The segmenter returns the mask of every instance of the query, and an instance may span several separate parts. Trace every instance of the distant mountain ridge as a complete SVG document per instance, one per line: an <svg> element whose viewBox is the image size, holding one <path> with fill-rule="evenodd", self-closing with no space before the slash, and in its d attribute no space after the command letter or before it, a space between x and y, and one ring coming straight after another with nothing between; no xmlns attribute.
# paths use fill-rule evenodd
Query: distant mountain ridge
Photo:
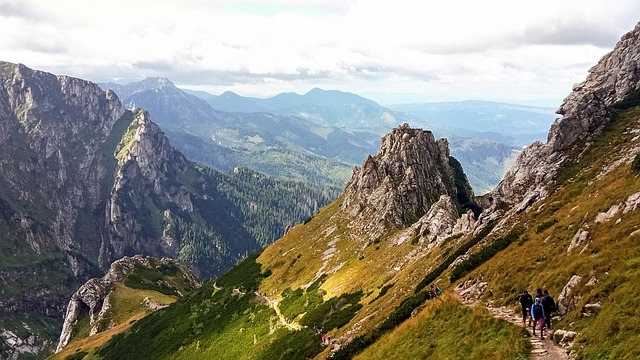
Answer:
<svg viewBox="0 0 640 360"><path fill-rule="evenodd" d="M126 84L125 88L117 84L102 84L103 89L112 88L123 93L123 102L127 108L143 107L151 112L166 132L172 143L187 156L220 170L243 166L286 179L304 181L321 185L343 186L351 171L351 164L361 160L364 155L375 150L379 141L379 135L370 131L355 131L311 122L296 115L282 115L265 112L227 112L214 109L203 100L180 90L165 79L148 79L141 82Z"/></svg>
<svg viewBox="0 0 640 360"><path fill-rule="evenodd" d="M471 182L479 193L486 193L497 184L512 162L520 149L534 141L545 138L548 127L556 117L553 109L482 101L469 101L448 103L405 104L395 105L390 108L383 107L373 101L354 94L333 90L324 90L315 88L304 94L286 93L263 99L241 96L229 91L217 96L200 91L191 93L207 101L215 109L240 112L266 111L287 116L291 115L320 124L330 124L355 133L361 129L383 135L395 126L405 123L431 130L436 136L448 138L452 154L462 163ZM358 160L342 157L344 161L357 164ZM374 152L360 152L363 157Z"/></svg>

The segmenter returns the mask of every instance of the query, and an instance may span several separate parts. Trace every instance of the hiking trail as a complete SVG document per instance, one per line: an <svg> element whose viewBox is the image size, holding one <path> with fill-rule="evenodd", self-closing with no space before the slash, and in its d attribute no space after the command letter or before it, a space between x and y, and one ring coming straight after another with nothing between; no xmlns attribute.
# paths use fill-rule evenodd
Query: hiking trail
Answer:
<svg viewBox="0 0 640 360"><path fill-rule="evenodd" d="M555 344L551 336L545 331L544 339L540 339L538 331L536 336L533 336L531 326L525 326L531 337L532 350L529 357L530 360L567 360L572 359L567 354L565 349ZM505 307L492 307L490 304L486 307L493 316L499 318L503 319L521 327L523 327L522 318L521 314L514 313L512 309ZM476 302L476 305L482 306L482 305Z"/></svg>
<svg viewBox="0 0 640 360"><path fill-rule="evenodd" d="M255 291L255 295L267 301L274 310L279 318L282 325L294 331L300 330L301 326L297 323L292 320L291 319L289 323L287 320L282 314L279 309L279 301L276 299L271 299Z"/></svg>
<svg viewBox="0 0 640 360"><path fill-rule="evenodd" d="M546 330L544 339L539 338L541 333L537 332L537 336L533 336L532 330L532 326L525 326L526 330L529 332L532 349L528 360L569 360L573 359L567 353L566 349L554 343L552 337ZM483 306L495 317L508 321L520 327L524 327L521 313L515 313L512 308L504 307L496 307L492 306L491 302L485 304L479 301L479 292L470 292L463 286L458 286L455 290L463 304L469 306Z"/></svg>

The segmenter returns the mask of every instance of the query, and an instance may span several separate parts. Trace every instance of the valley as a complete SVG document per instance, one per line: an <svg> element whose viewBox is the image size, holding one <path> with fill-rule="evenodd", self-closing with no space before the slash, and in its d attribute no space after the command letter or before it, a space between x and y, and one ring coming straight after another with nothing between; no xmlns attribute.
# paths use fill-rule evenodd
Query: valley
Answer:
<svg viewBox="0 0 640 360"><path fill-rule="evenodd" d="M315 88L304 94L282 93L271 98L244 97L227 91L221 95L183 91L163 77L128 83L101 83L35 70L21 64L0 61L0 357L10 359L48 358L69 360L114 359L538 359L634 359L639 357L640 207L640 23L591 68L585 80L573 86L555 115L545 108L491 102L421 103L384 106L351 93ZM558 305L541 345L511 314L520 312L519 294L545 288ZM443 289L437 296L429 288Z"/></svg>

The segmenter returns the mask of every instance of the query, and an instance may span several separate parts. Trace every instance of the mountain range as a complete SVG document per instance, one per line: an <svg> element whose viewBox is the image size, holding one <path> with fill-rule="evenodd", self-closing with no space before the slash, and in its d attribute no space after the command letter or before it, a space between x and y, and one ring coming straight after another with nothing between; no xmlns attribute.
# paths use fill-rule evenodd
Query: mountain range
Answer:
<svg viewBox="0 0 640 360"><path fill-rule="evenodd" d="M77 343L68 343L81 358L122 359L156 358L223 359L375 359L406 358L523 359L547 354L532 351L530 333L520 325L492 317L497 310L520 316L519 295L526 289L546 288L556 298L557 308L552 330L536 342L559 351L556 356L586 359L636 359L640 354L638 337L640 258L640 117L640 24L621 39L613 50L595 65L584 82L577 84L558 109L561 116L550 128L546 143L536 142L524 149L513 166L494 190L482 196L475 196L458 161L451 156L447 139L438 139L429 131L400 125L383 137L378 153L369 156L356 168L341 196L261 252L248 257L231 270L163 310L155 312L135 322L131 328L94 347L75 347ZM443 295L434 298L431 285L443 290Z"/></svg>
<svg viewBox="0 0 640 360"><path fill-rule="evenodd" d="M245 97L229 92L216 96L204 92L177 89L168 79L155 78L127 84L106 83L100 85L105 89L114 89L128 108L142 107L148 110L167 134L172 144L192 160L202 162L220 170L227 170L235 166L246 166L273 176L343 187L351 173L350 168L378 149L380 137L394 127L406 123L432 130L437 136L449 138L452 153L463 165L476 191L484 194L496 185L522 146L541 139L555 116L551 109L485 102L443 103L397 106L400 111L392 110L352 93L314 88L305 94L285 93L264 99ZM424 116L424 108L433 110L436 115Z"/></svg>

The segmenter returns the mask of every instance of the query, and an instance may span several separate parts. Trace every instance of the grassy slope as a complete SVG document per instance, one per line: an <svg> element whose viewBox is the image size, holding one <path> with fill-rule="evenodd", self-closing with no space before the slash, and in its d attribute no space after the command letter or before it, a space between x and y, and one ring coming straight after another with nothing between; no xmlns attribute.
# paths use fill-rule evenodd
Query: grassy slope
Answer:
<svg viewBox="0 0 640 360"><path fill-rule="evenodd" d="M630 129L640 129L640 107L623 112L607 130L595 140L594 144L579 162L566 169L560 178L563 185L546 200L517 218L516 222L527 225L527 229L519 241L497 255L466 278L484 277L493 291L493 300L503 304L516 304L518 294L525 288L546 287L555 298L575 273L583 278L577 289L581 297L576 309L565 316L556 327L581 332L576 346L582 359L605 359L638 358L640 354L640 303L637 296L640 286L640 235L632 233L640 228L640 218L636 211L625 214L621 212L610 221L602 223L593 222L598 213L607 211L611 206L622 203L632 194L640 191L640 177L627 162L612 168L605 176L597 177L606 168L617 161L621 155L640 145L640 141ZM586 248L579 247L568 254L567 249L573 237L580 228L588 229L590 242ZM595 316L583 317L581 309L586 303L602 302L603 310ZM592 277L598 281L594 287L585 285Z"/></svg>
<svg viewBox="0 0 640 360"><path fill-rule="evenodd" d="M359 303L362 307L346 325L328 332L335 339L349 339L369 331L382 322L405 298L413 293L421 279L472 237L453 238L428 250L423 242L395 244L397 239L413 229L393 231L368 247L349 226L349 218L340 208L339 199L315 215L313 219L292 229L287 235L264 251L255 262L247 262L219 279L216 290L212 285L167 310L144 318L132 332L138 335L117 337L101 354L106 358L126 358L127 351L134 352L136 342L153 338L157 343L149 344L149 353L135 352L139 358L204 358L215 356L238 358L269 356L296 358L308 356L316 351L312 335L276 327L277 320L271 309L250 296L233 297L233 289L256 290L293 307L300 307L301 299L305 297L305 304L316 301L314 295L288 300L287 294L312 283L322 271L327 274L318 291L326 301L333 297L362 291L363 295ZM456 284L470 278L482 278L490 284L487 299L499 304L511 304L516 308L517 295L525 288L547 287L555 297L574 273L585 278L579 288L582 297L577 309L568 315L556 326L581 332L577 347L584 358L635 358L639 352L637 290L640 271L638 235L629 235L640 227L640 218L631 213L601 224L594 224L595 216L640 190L640 179L626 163L595 179L604 166L613 163L625 149L640 143L626 128L630 121L638 128L639 108L627 111L603 134L597 137L591 151L584 154L581 162L565 170L561 184L548 199L511 219L511 224L480 240L471 250L475 252L516 227L523 232L510 245L454 284L449 284L450 270L446 270L433 282L448 292ZM441 303L429 311L386 336L369 351L397 348L392 342L420 341L438 347L443 354L453 350L459 344L430 338L427 330L420 332L405 329L442 326L441 332L449 334L469 322L486 322L488 327L498 329L489 338L512 337L512 329L491 321L480 310L466 310L452 303ZM584 225L588 225L591 241L587 249L578 255L580 249L567 256L566 250L574 234ZM597 301L603 302L604 310L596 316L582 318L580 310L583 304ZM469 332L469 342L486 340L487 335L474 330ZM477 353L489 358L503 351L492 347L497 353L488 355L480 346ZM585 284L593 276L599 280L594 288L587 288ZM328 349L321 350L316 358L324 358L330 354ZM454 325L440 317L460 319ZM312 349L309 353L295 352L299 348ZM217 312L218 306L226 306L225 311ZM259 273L271 274L263 279ZM249 285L245 281L258 279Z"/></svg>
<svg viewBox="0 0 640 360"><path fill-rule="evenodd" d="M486 309L466 307L449 294L439 298L429 303L418 315L407 320L394 331L383 337L376 343L354 358L358 360L371 359L484 359L527 359L531 347L527 332L521 328L505 321L494 318Z"/></svg>

